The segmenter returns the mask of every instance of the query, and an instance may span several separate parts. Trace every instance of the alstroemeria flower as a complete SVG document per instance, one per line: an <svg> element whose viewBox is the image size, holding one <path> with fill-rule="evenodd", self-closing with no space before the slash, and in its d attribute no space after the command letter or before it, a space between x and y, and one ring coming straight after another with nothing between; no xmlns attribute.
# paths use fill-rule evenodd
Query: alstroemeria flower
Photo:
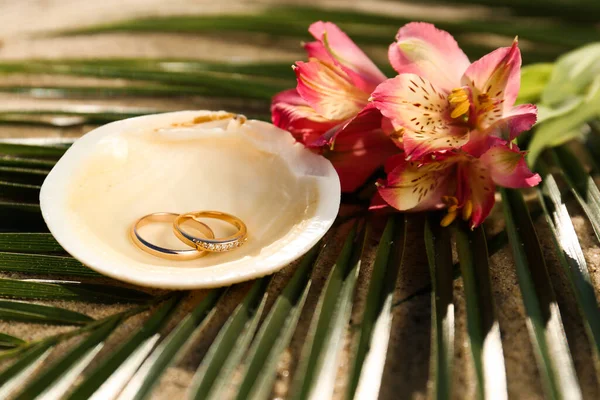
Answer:
<svg viewBox="0 0 600 400"><path fill-rule="evenodd" d="M386 78L370 59L358 48L354 42L334 24L326 22L316 22L310 26L309 31L317 40L304 45L309 57L309 62L297 62L294 68L297 78L297 88L279 93L273 100L271 108L273 124L292 133L297 140L317 151L322 151L332 162L340 177L343 192L352 192L362 185L376 169L382 166L387 158L399 151L381 129L382 123L382 114L369 103L370 93Z"/></svg>
<svg viewBox="0 0 600 400"><path fill-rule="evenodd" d="M396 132L395 137L402 137L402 146L408 159L416 159L430 153L467 147L470 154L482 154L489 146L487 138L506 135L505 139L511 140L534 124L537 116L536 106L529 104L514 106L520 85L521 56L516 39L511 47L499 48L471 64L450 34L427 23L409 23L399 30L395 42L389 47L389 57L393 67L400 75L386 81L377 87L371 99L384 116L390 119Z"/></svg>
<svg viewBox="0 0 600 400"><path fill-rule="evenodd" d="M407 211L419 211L446 208L448 213L441 222L443 227L449 225L460 213L465 220L469 220L472 228L481 224L489 214L495 202L495 185L511 188L535 187L541 180L540 176L531 172L524 161L524 155L515 146L503 141L496 140L496 144L491 147L479 157L475 157L465 152L457 151L430 154L419 161L407 161L405 155L394 156L386 163L387 181L379 184L378 192L385 202L398 210Z"/></svg>

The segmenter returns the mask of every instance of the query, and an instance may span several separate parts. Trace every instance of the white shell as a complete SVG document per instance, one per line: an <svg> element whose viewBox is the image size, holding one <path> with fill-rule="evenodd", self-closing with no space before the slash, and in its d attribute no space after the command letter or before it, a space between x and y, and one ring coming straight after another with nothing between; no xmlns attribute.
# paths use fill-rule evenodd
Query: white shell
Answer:
<svg viewBox="0 0 600 400"><path fill-rule="evenodd" d="M89 267L113 278L144 286L173 289L209 288L228 285L273 273L307 252L330 228L338 212L340 200L340 180L328 160L307 150L288 133L270 124L223 112L182 111L139 117L115 122L93 130L74 143L49 174L41 189L40 200L43 217L56 240L73 256ZM215 253L192 261L173 261L152 256L135 247L129 236L129 230L134 221L147 214L157 212L183 213L198 210L216 210L236 215L248 225L249 237L245 245L228 253ZM180 248L184 247L165 226L164 233ZM218 119L211 122L196 123L211 118Z"/></svg>

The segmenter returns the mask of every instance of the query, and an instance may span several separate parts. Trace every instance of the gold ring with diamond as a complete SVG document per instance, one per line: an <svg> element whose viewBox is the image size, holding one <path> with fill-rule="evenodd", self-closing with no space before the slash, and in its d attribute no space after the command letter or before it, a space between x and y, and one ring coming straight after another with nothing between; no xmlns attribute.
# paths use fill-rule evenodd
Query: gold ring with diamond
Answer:
<svg viewBox="0 0 600 400"><path fill-rule="evenodd" d="M232 215L216 211L200 211L182 214L175 219L173 223L174 234L183 242L188 245L195 247L198 251L219 252L224 252L232 250L244 244L247 238L247 228L244 222L240 219ZM221 238L207 238L194 236L184 230L182 225L191 220L198 222L201 218L210 219L219 219L232 225L238 230L235 234Z"/></svg>
<svg viewBox="0 0 600 400"><path fill-rule="evenodd" d="M158 246L148 241L141 236L138 230L142 227L151 223L170 223L176 219L179 215L174 213L160 212L149 214L137 220L132 226L130 232L130 236L133 242L137 247L146 252L155 256L167 259L183 261L196 259L208 254L204 251L198 251L196 246L192 245L190 249L171 249ZM214 233L209 226L199 221L194 221L193 227L210 239L214 239Z"/></svg>

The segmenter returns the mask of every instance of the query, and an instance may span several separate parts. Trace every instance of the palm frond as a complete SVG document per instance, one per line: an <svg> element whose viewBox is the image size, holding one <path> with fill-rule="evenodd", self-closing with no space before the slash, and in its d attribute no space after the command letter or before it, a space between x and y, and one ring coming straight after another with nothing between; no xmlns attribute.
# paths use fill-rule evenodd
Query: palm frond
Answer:
<svg viewBox="0 0 600 400"><path fill-rule="evenodd" d="M43 182L50 170L47 170L18 167L6 167L2 166L0 169L0 178L5 182L0 182L6 187L17 184L26 184L36 186L39 191L39 187Z"/></svg>
<svg viewBox="0 0 600 400"><path fill-rule="evenodd" d="M286 286L282 293L276 300L252 344L243 367L242 378L237 394L237 399L262 399L267 398L271 391L271 387L276 373L276 365L281 355L289 343L294 332L310 287L310 270L317 261L320 246L315 246L303 259L292 278Z"/></svg>
<svg viewBox="0 0 600 400"><path fill-rule="evenodd" d="M588 266L568 211L554 176L548 172L545 166L541 165L539 169L543 177L542 186L540 190L540 197L547 222L551 229L556 246L559 262L566 272L572 286L572 290L583 316L583 322L586 328L592 347L596 353L600 355L600 316L598 312L599 306L595 295L592 281L588 270Z"/></svg>
<svg viewBox="0 0 600 400"><path fill-rule="evenodd" d="M23 344L26 342L21 339L8 334L0 333L0 347L8 348L18 346Z"/></svg>
<svg viewBox="0 0 600 400"><path fill-rule="evenodd" d="M182 32L186 33L245 32L268 34L279 37L285 37L307 39L306 27L317 18L334 21L360 44L388 46L399 27L413 20L394 16L340 9L327 9L297 6L283 6L269 9L261 13L207 16L175 16L138 19L71 31L64 34L95 34L111 32ZM560 24L561 30L556 30L557 24L549 20L543 23L523 25L519 27L519 37L536 42L550 44L562 50L578 46L600 39L600 35L592 29L582 25L564 23ZM441 28L449 31L454 34L492 33L509 37L514 36L514 28L503 21L487 21L471 20L449 21L435 19L423 12L422 20L435 23ZM530 54L544 53L534 48Z"/></svg>
<svg viewBox="0 0 600 400"><path fill-rule="evenodd" d="M432 365L434 384L433 397L437 399L450 399L452 386L452 371L454 355L454 340L455 332L453 294L452 263L452 253L450 232L440 226L439 219L435 214L429 218L425 226L425 244L432 283L431 301L432 307Z"/></svg>
<svg viewBox="0 0 600 400"><path fill-rule="evenodd" d="M348 322L352 305L351 301L353 292L360 266L364 243L369 234L368 228L364 226L360 227L358 235L354 226L347 237L341 252L335 264L332 268L316 308L303 346L301 359L296 371L290 394L292 399L307 399L315 393L329 397L333 391L333 378L337 370L337 362L342 343L344 328Z"/></svg>
<svg viewBox="0 0 600 400"><path fill-rule="evenodd" d="M58 307L41 305L37 304L18 301L0 300L0 319L8 321L19 321L52 324L59 324L80 325L88 323L94 320L86 315L81 313Z"/></svg>
<svg viewBox="0 0 600 400"><path fill-rule="evenodd" d="M552 155L553 160L559 167L572 193L575 197L584 211L593 227L597 237L600 241L600 191L593 179L585 170L579 159L565 146L561 146L550 150Z"/></svg>
<svg viewBox="0 0 600 400"><path fill-rule="evenodd" d="M0 233L0 251L10 253L26 253L24 254L4 254L0 255L1 260L3 256L7 257L6 266L8 269L12 265L21 263L21 268L25 268L32 263L37 264L35 257L31 259L23 260L19 260L19 256L41 253L48 254L65 254L64 250L56 241L51 234L43 233ZM68 262L72 262L72 257L63 257L60 261ZM89 268L80 268L88 272ZM10 257L18 257L11 260Z"/></svg>
<svg viewBox="0 0 600 400"><path fill-rule="evenodd" d="M219 289L215 289L208 292L203 299L175 328L157 347L145 361L133 376L123 391L123 395L138 400L146 398L158 382L158 380L165 371L174 361L177 356L181 354L193 333L210 314L215 312L214 307L218 300L223 295L224 291Z"/></svg>
<svg viewBox="0 0 600 400"><path fill-rule="evenodd" d="M181 300L182 295L174 295L157 308L149 318L145 321L140 330L121 345L93 369L87 373L83 381L66 397L71 400L89 398L93 395L97 398L110 398L116 396L150 353L161 336L159 332L164 326L174 309Z"/></svg>
<svg viewBox="0 0 600 400"><path fill-rule="evenodd" d="M151 296L143 292L133 289L97 284L88 284L70 281L48 281L52 282L28 280L0 279L0 297L8 298L29 299L57 299L90 301L103 303L124 302L141 302L149 300Z"/></svg>
<svg viewBox="0 0 600 400"><path fill-rule="evenodd" d="M93 358L104 345L104 341L120 321L119 315L108 319L99 327L93 331L77 345L72 349L53 363L51 366L35 376L15 397L15 399L26 399L35 398L43 394L51 397L57 398L62 397L84 368L91 362Z"/></svg>
<svg viewBox="0 0 600 400"><path fill-rule="evenodd" d="M49 354L53 343L49 342L44 342L36 345L23 352L18 360L0 373L0 396L6 398L21 386L31 377L33 373Z"/></svg>
<svg viewBox="0 0 600 400"><path fill-rule="evenodd" d="M351 357L352 363L347 392L347 399L359 398L357 399L376 398L380 388L376 386L376 382L381 382L387 349L391 331L392 309L392 301L397 275L402 262L406 238L406 227L404 216L389 217L389 218L379 242L377 253L373 262L369 288L366 297L366 302L356 346Z"/></svg>
<svg viewBox="0 0 600 400"><path fill-rule="evenodd" d="M480 227L472 232L462 224L456 231L456 241L467 304L467 318L470 346L476 373L478 399L504 399L508 398L506 378L499 324L495 316L488 262L489 258L484 230Z"/></svg>
<svg viewBox="0 0 600 400"><path fill-rule="evenodd" d="M582 397L563 327L559 309L554 294L552 286L544 260L544 255L539 245L538 238L521 193L508 189L502 189L502 195L505 202L504 210L507 229L514 258L520 287L527 314L530 333L537 358L537 362L547 396L551 398L567 398L578 399Z"/></svg>
<svg viewBox="0 0 600 400"><path fill-rule="evenodd" d="M33 340L17 331L0 332L0 398L126 398L144 399L155 395L172 368L196 347L195 339L215 324L216 337L189 370L185 391L192 398L267 399L274 391L281 361L305 319L310 325L295 367L287 371L292 386L286 390L290 398L329 397L334 392L347 399L377 398L393 354L393 321L407 316L394 312L394 305L410 305L418 296L431 295L431 386L434 398L451 398L461 387L464 372L455 367L455 329L460 333L462 314L454 315L453 290L459 290L461 277L466 297L466 324L477 397L483 399L506 398L508 386L501 331L495 312L498 296L488 270L490 257L510 244L526 313L529 340L533 347L544 392L547 398L579 398L593 392L574 367L578 349L568 344L553 288L543 261L549 245L540 246L533 222L542 214L551 231L553 248L569 282L593 351L600 354L600 320L594 287L593 260L586 263L584 241L580 242L565 203L574 195L600 241L600 193L597 184L600 127L596 110L563 107L541 111L540 118L548 127L531 132L530 148L537 155L550 146L537 166L544 177L537 201L526 203L520 191L502 191L506 228L487 239L483 227L471 231L460 223L452 230L440 228L437 214L426 223L424 248L430 268L431 284L413 287L392 305L401 265L409 265L404 256L407 234L404 215L390 216L381 237L362 227L349 232L336 262L329 262L320 245L312 249L298 265L281 293L271 290L270 277L255 281L230 315L216 318L228 294L241 288L196 292L171 292L158 296L105 279L68 255L47 231L38 203L39 188L51 168L71 144L66 140L44 145L38 140L27 144L0 140L0 221L0 321L60 325L61 333ZM0 88L5 95L41 100L32 106L0 110L0 125L58 131L74 128L81 133L91 126L135 116L171 110L170 98L192 106L201 101L268 121L271 95L294 85L293 62L219 62L211 60L168 58L68 58L0 61L0 74L12 80ZM563 100L564 92L550 88L557 83L571 84L555 72L569 73L580 61L574 56L557 69L554 59L572 48L600 40L595 17L599 9L595 1L580 0L566 7L562 0L453 0L413 9L411 19L430 21L456 35L471 59L490 51L497 44L479 38L489 35L508 44L516 33L524 45L524 63L535 63L524 67L519 102L542 102L551 90L554 100ZM389 13L335 7L277 6L242 14L166 16L122 21L52 35L85 35L115 32L172 32L218 36L222 41L259 38L280 46L310 38L305 28L316 19L335 21L368 51L388 75L395 74L381 56L406 18ZM493 18L471 14L453 20L430 11L440 5L482 9ZM96 319L70 309L77 304L111 305L123 311ZM586 140L586 150L575 153L565 143ZM164 99L157 107L138 106L138 100ZM358 284L359 272L368 261L367 284ZM576 129L569 129L575 123L557 118L577 112ZM117 341L115 331L130 327L133 331ZM314 309L304 309L310 295L319 300ZM112 97L127 98L127 106L113 105ZM61 75L69 78L68 85L47 79ZM324 285L313 277L315 272L328 277ZM136 315L142 321L132 329L130 317ZM333 245L333 235L324 240L325 250ZM456 244L458 264L452 258L452 242ZM582 88L569 85L569 93ZM350 322L351 313L361 317Z"/></svg>
<svg viewBox="0 0 600 400"><path fill-rule="evenodd" d="M86 267L78 261L71 257L41 254L27 254L7 252L0 252L0 269L4 271L10 271L29 274L58 275L73 277L99 277L101 275ZM9 246L8 251L28 251L32 246L34 252L65 252L60 248L55 247L53 243L43 242L41 247L36 247L38 242L33 238L27 245L21 244L24 242L15 241ZM26 235L50 235L41 233L39 234L23 234ZM12 236L22 234L6 234Z"/></svg>
<svg viewBox="0 0 600 400"><path fill-rule="evenodd" d="M211 398L218 399L224 397L224 391L231 379L235 368L241 360L256 330L266 303L266 289L270 282L270 278L261 278L256 281L245 298L234 311L223 327L198 368L190 388L190 398Z"/></svg>

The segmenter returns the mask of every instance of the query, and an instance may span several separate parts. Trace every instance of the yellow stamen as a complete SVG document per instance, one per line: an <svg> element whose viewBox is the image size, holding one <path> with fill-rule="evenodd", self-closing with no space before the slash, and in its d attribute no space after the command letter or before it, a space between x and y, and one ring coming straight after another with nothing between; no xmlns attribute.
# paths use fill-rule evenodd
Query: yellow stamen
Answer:
<svg viewBox="0 0 600 400"><path fill-rule="evenodd" d="M461 89L455 89L449 94L448 99L451 104L456 104L461 103L467 100L468 100L468 95L466 91L464 89L460 88Z"/></svg>
<svg viewBox="0 0 600 400"><path fill-rule="evenodd" d="M458 200L456 197L452 196L442 196L442 200L446 205L450 206L454 205L458 205Z"/></svg>
<svg viewBox="0 0 600 400"><path fill-rule="evenodd" d="M470 107L469 94L466 89L462 88L453 89L448 96L448 100L453 108L451 115L452 118L459 118L468 113Z"/></svg>
<svg viewBox="0 0 600 400"><path fill-rule="evenodd" d="M471 104L467 101L461 103L452 111L451 116L453 118L458 118L466 114L468 112L470 105Z"/></svg>
<svg viewBox="0 0 600 400"><path fill-rule="evenodd" d="M471 200L466 200L462 210L462 214L463 220L467 220L471 217L473 209L473 204Z"/></svg>
<svg viewBox="0 0 600 400"><path fill-rule="evenodd" d="M455 210L454 212L450 212L441 220L440 224L442 227L446 227L448 226L456 219L457 213Z"/></svg>
<svg viewBox="0 0 600 400"><path fill-rule="evenodd" d="M453 205L449 207L448 208L448 212L456 212L458 207L457 205Z"/></svg>
<svg viewBox="0 0 600 400"><path fill-rule="evenodd" d="M401 141L402 141L405 130L404 128L400 128L400 129L393 132L389 134L389 136L392 140Z"/></svg>

